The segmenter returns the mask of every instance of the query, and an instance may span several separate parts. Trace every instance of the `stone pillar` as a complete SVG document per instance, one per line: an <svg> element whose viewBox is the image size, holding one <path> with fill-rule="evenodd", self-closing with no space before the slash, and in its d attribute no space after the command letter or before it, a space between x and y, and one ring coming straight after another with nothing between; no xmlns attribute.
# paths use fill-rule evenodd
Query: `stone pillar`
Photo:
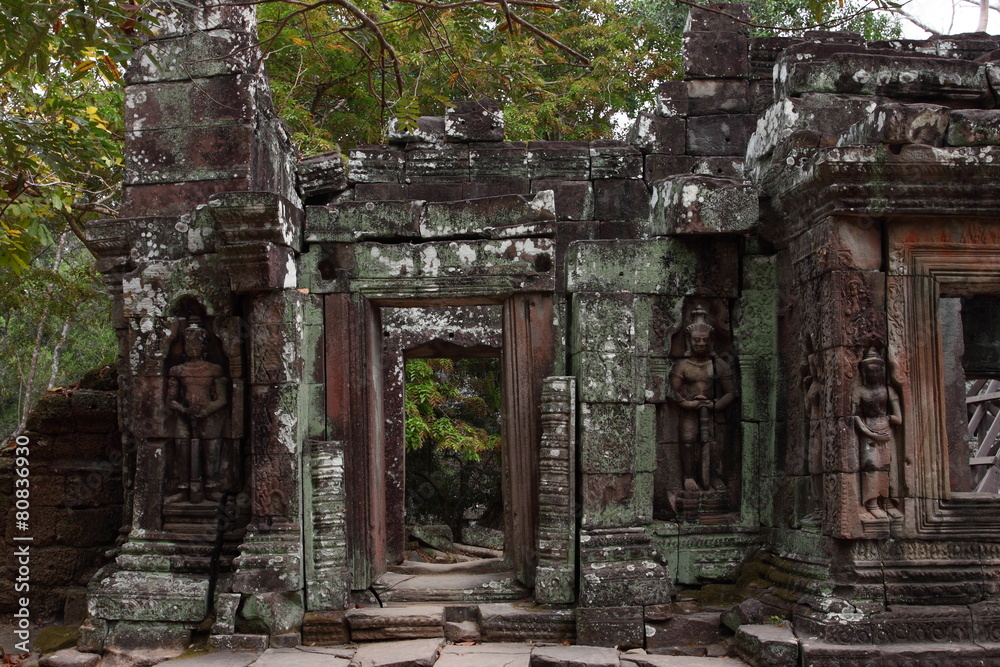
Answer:
<svg viewBox="0 0 1000 667"><path fill-rule="evenodd" d="M254 8L236 3L199 1L161 16L154 35L137 52L125 76L125 177L120 219L88 222L87 233L112 294L122 359L122 417L125 441L135 445L131 533L118 558L118 571L93 584L84 644L91 651L107 645L124 650L173 642L186 647L190 630L207 616L214 602L208 596L213 587L232 606L227 574L251 510L258 521L272 520L272 533L280 534L286 569L297 574L278 585L259 577L256 582L285 594L302 586L297 555L301 550L297 430L288 421L300 376L262 379L254 366L253 389L274 410L253 435L252 467L245 465L246 381L244 367L248 312L263 326L249 329L251 343L259 345L283 322L295 332L295 297L291 298L292 320L266 318L247 295L288 290L298 297L293 258L299 249L301 210L295 189L295 154L282 123L274 114L256 36ZM214 426L205 432L205 416L189 417L172 404L189 405L190 397L176 393L183 362L205 362L218 377L201 390L216 400ZM249 489L261 489L267 471L280 476L281 493L245 504L243 470L254 470ZM204 330L204 358L192 359L183 346L184 331L194 324ZM180 498L176 488L184 450L179 442L190 448L191 497ZM269 553L259 532L252 532L241 563L242 580L247 587L250 553ZM198 477L198 467L219 465L218 480ZM196 455L210 449L219 451L216 461ZM222 491L202 494L201 485L210 483ZM220 529L219 512L228 517ZM221 543L221 557L211 556Z"/></svg>

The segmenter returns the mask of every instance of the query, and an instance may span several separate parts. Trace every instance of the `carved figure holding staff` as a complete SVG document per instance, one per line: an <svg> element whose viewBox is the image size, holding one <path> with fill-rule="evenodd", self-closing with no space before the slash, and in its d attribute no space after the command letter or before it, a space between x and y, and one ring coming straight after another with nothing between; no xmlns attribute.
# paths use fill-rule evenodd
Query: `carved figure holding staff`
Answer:
<svg viewBox="0 0 1000 667"><path fill-rule="evenodd" d="M670 373L672 400L678 405L680 414L679 423L680 455L685 492L696 493L710 488L720 490L726 488L721 473L722 465L715 425L717 418L722 415L736 397L734 377L728 364L716 356L713 350L714 328L706 320L707 313L700 305L691 312L694 321L684 329L689 354L675 363Z"/></svg>
<svg viewBox="0 0 1000 667"><path fill-rule="evenodd" d="M218 500L220 496L220 453L222 430L226 414L220 410L227 404L227 382L222 366L206 360L208 333L198 322L193 322L182 332L185 361L169 369L167 389L168 407L178 415L175 437L175 462L177 474L177 493L168 498L172 503L187 500L193 503L199 503L206 499Z"/></svg>

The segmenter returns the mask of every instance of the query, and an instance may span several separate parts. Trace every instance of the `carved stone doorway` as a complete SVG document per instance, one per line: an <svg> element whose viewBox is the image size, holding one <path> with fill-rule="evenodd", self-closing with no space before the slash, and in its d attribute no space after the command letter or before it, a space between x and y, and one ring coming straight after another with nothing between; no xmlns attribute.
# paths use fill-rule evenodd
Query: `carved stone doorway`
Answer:
<svg viewBox="0 0 1000 667"><path fill-rule="evenodd" d="M386 431L389 420L386 403L383 349L385 345L382 312L384 307L473 306L492 305L501 306L502 428L505 555L517 580L527 588L533 587L537 561L536 540L538 525L538 454L541 431L541 392L543 379L552 373L555 346L554 312L552 294L527 293L498 298L447 300L402 299L398 300L370 300L360 294L328 294L325 305L326 406L331 439L345 442L345 481L347 501L347 562L352 591L366 590L385 572L398 548L399 533L387 516L398 490L389 488L386 455Z"/></svg>

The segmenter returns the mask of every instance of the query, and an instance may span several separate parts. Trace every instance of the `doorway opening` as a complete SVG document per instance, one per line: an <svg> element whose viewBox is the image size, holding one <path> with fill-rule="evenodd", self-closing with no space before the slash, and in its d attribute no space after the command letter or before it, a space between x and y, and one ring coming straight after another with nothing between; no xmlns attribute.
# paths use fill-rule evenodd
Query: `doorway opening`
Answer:
<svg viewBox="0 0 1000 667"><path fill-rule="evenodd" d="M403 416L405 501L404 507L405 545L399 561L378 579L375 586L382 600L396 602L519 600L529 595L529 590L518 582L504 553L504 530L501 361L498 355L456 358L423 356L419 351L405 359Z"/></svg>

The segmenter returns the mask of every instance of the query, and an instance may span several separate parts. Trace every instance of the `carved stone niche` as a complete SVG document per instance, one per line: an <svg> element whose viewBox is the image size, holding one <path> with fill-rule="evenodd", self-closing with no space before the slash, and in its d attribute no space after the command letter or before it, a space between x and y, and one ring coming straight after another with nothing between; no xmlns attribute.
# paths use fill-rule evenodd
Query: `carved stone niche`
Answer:
<svg viewBox="0 0 1000 667"><path fill-rule="evenodd" d="M904 410L900 492L904 516L903 537L949 536L991 540L1000 538L1000 494L972 492L969 480L969 449L952 423L961 418L964 406L955 406L959 390L952 385L965 379L964 369L956 367L956 357L962 357L963 338L961 316L955 311L963 305L973 305L980 299L1000 296L1000 223L993 221L968 221L932 219L891 223L889 227L889 272L887 290L889 360L894 369L905 406L920 406Z"/></svg>
<svg viewBox="0 0 1000 667"><path fill-rule="evenodd" d="M731 514L739 507L741 458L739 438L739 413L735 359L730 355L731 335L728 305L724 299L700 295L686 298L682 307L681 325L671 338L666 383L667 401L658 406L657 427L658 446L654 496L654 518L711 524L728 523L736 518Z"/></svg>
<svg viewBox="0 0 1000 667"><path fill-rule="evenodd" d="M220 506L231 519L230 531L239 523L236 497L242 491L246 477L241 441L244 417L243 373L238 318L209 316L201 305L192 299L181 299L172 328L174 333L166 353L163 410L167 439L163 497L163 528L168 531L181 533L210 532L214 535Z"/></svg>

